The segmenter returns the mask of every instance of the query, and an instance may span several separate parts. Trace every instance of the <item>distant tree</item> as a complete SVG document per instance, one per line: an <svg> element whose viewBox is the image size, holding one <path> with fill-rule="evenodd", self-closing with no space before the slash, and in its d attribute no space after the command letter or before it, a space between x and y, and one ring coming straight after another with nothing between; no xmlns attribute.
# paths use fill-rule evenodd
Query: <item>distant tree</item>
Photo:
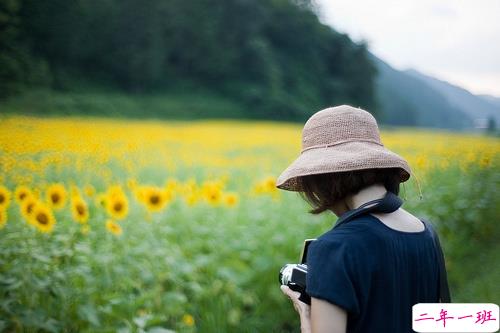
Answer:
<svg viewBox="0 0 500 333"><path fill-rule="evenodd" d="M20 12L22 5L21 0L4 0L0 2L0 99L22 91L27 85L45 83L51 79L45 62L39 59L33 57L21 31L21 22Z"/></svg>

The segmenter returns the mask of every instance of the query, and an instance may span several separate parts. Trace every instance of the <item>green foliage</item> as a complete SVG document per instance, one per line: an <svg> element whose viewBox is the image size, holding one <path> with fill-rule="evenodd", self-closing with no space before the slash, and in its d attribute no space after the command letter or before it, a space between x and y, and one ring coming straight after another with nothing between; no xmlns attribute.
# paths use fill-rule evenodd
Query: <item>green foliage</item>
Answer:
<svg viewBox="0 0 500 333"><path fill-rule="evenodd" d="M454 302L495 302L500 292L499 284L492 282L500 280L500 270L495 267L494 263L498 262L500 250L498 242L500 235L500 226L497 222L500 211L500 196L498 190L500 186L500 172L486 168L482 168L478 165L470 168L466 173L458 167L447 169L446 173L435 171L431 172L428 176L427 188L424 194L426 203L421 209L436 226L445 252L451 292Z"/></svg>
<svg viewBox="0 0 500 333"><path fill-rule="evenodd" d="M124 92L103 90L99 91L87 89L83 91L62 92L50 90L33 90L7 98L0 106L1 113L10 114L42 114L46 116L55 116L59 115L70 116L102 116L115 117L181 119L218 118L237 118L241 119L250 118L248 110L238 102L221 95L201 90L145 94L128 94Z"/></svg>
<svg viewBox="0 0 500 333"><path fill-rule="evenodd" d="M57 212L58 225L53 235L39 234L23 223L15 203L9 209L10 222L0 232L0 326L6 331L87 332L163 332L168 329L180 332L299 332L298 318L290 303L278 288L277 273L284 263L297 261L303 240L317 236L333 226L335 218L331 215L312 216L307 214L307 205L294 193L284 193L283 199L277 202L266 196L244 198L237 209L207 206L189 207L177 201L167 211L146 222L136 202L131 202L131 216L121 223L125 232L119 238L107 233L103 225L104 213L91 202L90 207L93 217L90 222L91 231L87 236L80 233L78 224L70 220L69 212ZM416 202L416 190L411 183L401 196L408 197L408 210L416 215L424 214L437 228L445 250L454 302L495 302L498 294L499 269L491 263L498 262L498 206L498 171L476 168L464 175L458 168L444 171L432 171L423 183L424 201ZM249 187L250 179L241 174L234 190L243 191ZM194 315L196 328L191 328L181 323L183 314Z"/></svg>
<svg viewBox="0 0 500 333"><path fill-rule="evenodd" d="M0 98L21 92L24 88L36 85L46 85L50 83L50 74L46 62L32 56L26 42L22 39L20 12L22 2L19 0L7 0L0 2Z"/></svg>
<svg viewBox="0 0 500 333"><path fill-rule="evenodd" d="M159 0L145 2L136 0L87 1L83 2L58 0L43 1L29 0L9 0L6 9L8 20L5 43L11 46L0 48L0 63L3 69L2 77L9 87L3 89L4 96L20 91L22 86L32 77L47 78L38 85L60 90L74 90L75 83L83 76L90 82L116 87L126 92L150 93L175 90L187 83L240 100L248 107L248 117L299 120L306 120L312 111L330 105L347 103L371 109L374 104L373 82L375 70L367 55L366 45L353 43L349 38L320 23L309 1L291 1L285 0L263 1L225 0L215 3L207 0L188 1L174 0L168 2Z"/></svg>

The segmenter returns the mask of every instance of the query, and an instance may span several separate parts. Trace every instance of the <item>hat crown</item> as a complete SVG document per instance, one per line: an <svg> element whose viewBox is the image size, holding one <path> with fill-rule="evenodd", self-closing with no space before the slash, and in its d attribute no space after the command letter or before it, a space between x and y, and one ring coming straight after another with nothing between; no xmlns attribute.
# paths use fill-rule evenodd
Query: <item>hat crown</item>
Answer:
<svg viewBox="0 0 500 333"><path fill-rule="evenodd" d="M333 145L345 142L358 141L370 141L382 145L379 131L377 123L374 117L368 112L359 108L355 108L347 105L328 108L317 112L309 118L304 127L302 133L302 150L323 145Z"/></svg>

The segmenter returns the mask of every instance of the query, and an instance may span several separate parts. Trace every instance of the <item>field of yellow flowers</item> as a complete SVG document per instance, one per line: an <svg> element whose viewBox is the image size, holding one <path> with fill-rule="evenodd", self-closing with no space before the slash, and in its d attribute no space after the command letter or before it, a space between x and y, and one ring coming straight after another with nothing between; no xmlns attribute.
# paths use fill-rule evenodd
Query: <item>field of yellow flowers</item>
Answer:
<svg viewBox="0 0 500 333"><path fill-rule="evenodd" d="M315 237L334 225L334 215L309 216L307 205L294 193L276 190L275 178L300 152L301 125L266 122L209 121L170 122L81 118L38 118L19 116L1 116L0 128L0 331L33 332L297 332L298 322L293 310L278 288L277 275L283 263L296 261L303 239ZM383 144L408 160L415 175L401 187L406 209L438 223L448 253L450 281L463 301L486 301L495 293L494 276L482 280L487 285L470 286L466 269L456 263L491 241L499 233L496 225L500 159L500 139L492 137L410 129L382 130Z"/></svg>

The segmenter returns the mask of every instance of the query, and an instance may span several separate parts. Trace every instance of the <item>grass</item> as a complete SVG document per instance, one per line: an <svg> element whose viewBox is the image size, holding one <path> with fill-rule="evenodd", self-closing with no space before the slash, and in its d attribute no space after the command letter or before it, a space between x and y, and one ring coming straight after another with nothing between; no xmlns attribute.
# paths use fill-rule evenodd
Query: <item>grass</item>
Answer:
<svg viewBox="0 0 500 333"><path fill-rule="evenodd" d="M0 103L0 113L52 116L80 116L84 115L117 118L180 119L178 120L232 118L239 119L248 118L248 112L242 104L223 96L208 92L197 92L185 91L151 94L129 94L117 91L85 91L61 92L50 90L31 90L22 94L8 98Z"/></svg>

